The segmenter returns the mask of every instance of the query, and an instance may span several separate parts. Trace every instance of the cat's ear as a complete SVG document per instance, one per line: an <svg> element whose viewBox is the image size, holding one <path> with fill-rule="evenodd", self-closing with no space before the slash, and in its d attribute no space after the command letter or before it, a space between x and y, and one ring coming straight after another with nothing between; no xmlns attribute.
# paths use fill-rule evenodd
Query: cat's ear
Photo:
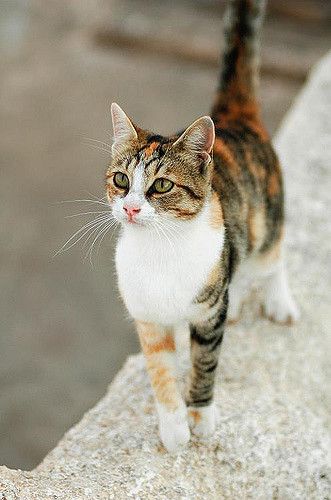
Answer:
<svg viewBox="0 0 331 500"><path fill-rule="evenodd" d="M136 140L138 136L136 130L131 121L124 112L118 104L112 102L111 109L111 113L112 119L114 140L113 147L127 142L132 140Z"/></svg>
<svg viewBox="0 0 331 500"><path fill-rule="evenodd" d="M205 160L209 159L213 148L215 137L215 128L212 119L208 116L203 116L192 123L176 141L172 147L181 146L195 154L202 156Z"/></svg>

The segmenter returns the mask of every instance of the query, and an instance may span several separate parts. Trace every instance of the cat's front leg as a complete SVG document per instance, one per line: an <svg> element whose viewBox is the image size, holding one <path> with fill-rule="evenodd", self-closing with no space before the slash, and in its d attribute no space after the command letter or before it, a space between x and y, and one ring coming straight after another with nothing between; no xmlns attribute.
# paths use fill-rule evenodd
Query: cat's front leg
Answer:
<svg viewBox="0 0 331 500"><path fill-rule="evenodd" d="M159 420L159 431L161 440L165 447L170 452L175 452L188 443L190 438L190 434L187 417L187 410L178 388L176 377L176 373L175 344L173 332L170 328L166 328L152 323L142 322L136 322L141 345L146 361L146 365L155 397Z"/></svg>
<svg viewBox="0 0 331 500"><path fill-rule="evenodd" d="M189 385L187 395L187 402L189 409L189 418L193 433L202 437L206 437L213 434L216 428L218 417L217 410L213 399L215 376L218 362L220 347L223 337L228 305L228 290L225 290L215 310L204 317L200 321L196 321L190 325L191 341L191 360L192 364Z"/></svg>

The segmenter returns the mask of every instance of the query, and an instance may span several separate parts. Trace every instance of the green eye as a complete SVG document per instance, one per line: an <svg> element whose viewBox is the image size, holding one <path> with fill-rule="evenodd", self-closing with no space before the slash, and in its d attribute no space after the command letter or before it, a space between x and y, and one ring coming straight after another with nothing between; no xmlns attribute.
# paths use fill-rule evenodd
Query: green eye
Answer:
<svg viewBox="0 0 331 500"><path fill-rule="evenodd" d="M115 186L121 189L127 189L129 186L129 180L126 174L119 172L118 172L114 175L113 180Z"/></svg>
<svg viewBox="0 0 331 500"><path fill-rule="evenodd" d="M163 178L160 178L154 181L153 188L154 192L159 193L165 193L169 191L173 188L174 184L173 182L167 179Z"/></svg>

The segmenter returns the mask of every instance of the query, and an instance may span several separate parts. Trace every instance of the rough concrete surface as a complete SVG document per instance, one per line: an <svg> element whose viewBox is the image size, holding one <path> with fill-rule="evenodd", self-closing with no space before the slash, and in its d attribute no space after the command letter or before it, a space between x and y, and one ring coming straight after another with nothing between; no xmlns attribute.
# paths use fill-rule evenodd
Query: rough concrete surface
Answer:
<svg viewBox="0 0 331 500"><path fill-rule="evenodd" d="M0 495L7 500L22 499L150 499L328 499L331 494L329 475L330 385L328 328L331 322L328 300L330 293L330 267L327 262L330 251L330 218L327 208L330 190L331 138L331 52L318 66L287 117L275 141L284 166L288 197L288 259L293 292L301 308L302 319L294 328L283 327L256 318L257 312L252 301L246 305L241 324L228 330L223 346L216 395L221 414L221 422L215 436L203 443L193 439L188 448L177 456L171 456L163 450L158 440L153 402L142 358L138 355L130 358L112 383L107 394L96 407L89 411L78 425L70 430L58 445L33 472L24 472L0 468Z"/></svg>

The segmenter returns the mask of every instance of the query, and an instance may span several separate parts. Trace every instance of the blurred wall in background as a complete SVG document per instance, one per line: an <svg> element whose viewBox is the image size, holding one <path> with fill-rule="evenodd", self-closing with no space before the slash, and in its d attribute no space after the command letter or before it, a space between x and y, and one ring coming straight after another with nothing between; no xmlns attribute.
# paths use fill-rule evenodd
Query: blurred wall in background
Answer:
<svg viewBox="0 0 331 500"><path fill-rule="evenodd" d="M109 108L112 100L119 102L138 124L161 133L171 132L182 127L208 111L217 82L223 2L210 1L56 0L1 0L0 5L0 256L0 462L12 467L30 468L37 464L69 427L99 399L128 354L137 351L138 346L133 327L118 299L113 266L113 249L116 235L106 234L100 249L85 259L89 246L83 247L84 238L63 255L52 257L62 244L90 218L85 216L65 217L83 212L103 210L104 206L90 202L58 203L63 200L94 199L103 196L103 176L109 157L108 147L90 139L111 143ZM316 0L273 0L270 4L263 41L261 100L267 125L273 132L302 84L310 67L330 46L330 2Z"/></svg>

